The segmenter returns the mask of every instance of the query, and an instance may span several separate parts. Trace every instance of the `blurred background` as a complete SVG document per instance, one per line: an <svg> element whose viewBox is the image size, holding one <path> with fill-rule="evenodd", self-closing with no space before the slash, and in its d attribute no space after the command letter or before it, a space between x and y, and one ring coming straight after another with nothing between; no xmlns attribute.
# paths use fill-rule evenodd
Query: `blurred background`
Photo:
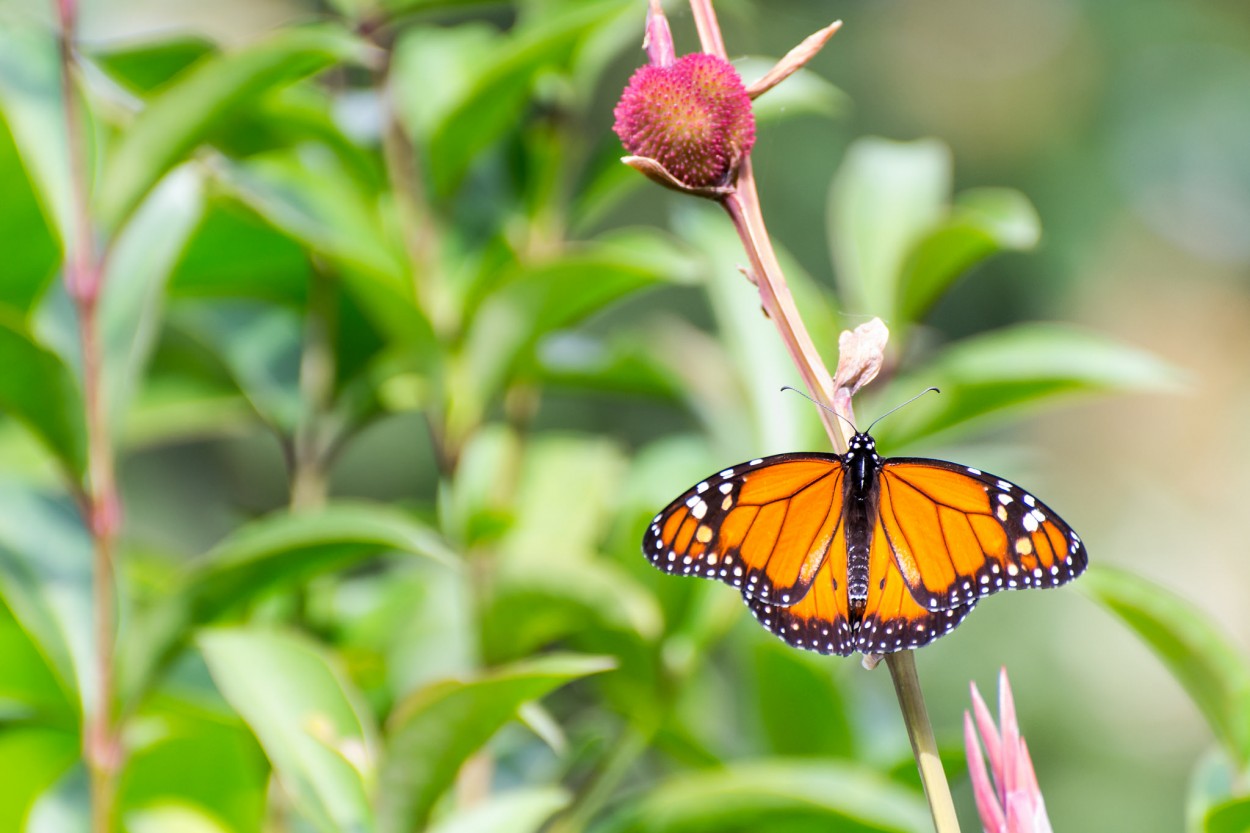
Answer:
<svg viewBox="0 0 1250 833"><path fill-rule="evenodd" d="M856 405L861 424L935 379L922 372L952 343L1025 322L1068 322L1137 351L1142 384L1062 384L1001 410L910 430L905 412L879 427L884 452L956 459L1027 485L1080 531L1094 564L1120 566L1191 599L1243 652L1250 640L1250 548L1244 529L1250 474L1250 8L1243 0L896 0L752 3L717 2L729 52L746 77L834 18L845 26L802 75L762 100L754 162L766 219L799 287L803 310L832 367L837 332L881 313L858 302L842 269L830 187L855 143L869 136L949 147L949 192L1006 187L1024 196L1041 230L1035 245L1006 245L959 277L925 314L915 317L894 360L899 380ZM450 243L440 256L483 274L523 252L625 234L666 240L650 257L668 273L542 335L533 367L459 423L454 401L441 427L469 426L450 470L426 409L453 374L377 370L375 333L361 325L360 365L373 367L377 402L328 467L328 496L399 504L446 537L458 553L496 550L559 573L564 545L589 549L640 588L643 623L654 612L670 635L701 608L706 622L656 654L706 653L677 689L650 695L676 704L655 748L627 765L622 790L716 762L761 756L848 757L906 780L910 757L886 670L864 671L856 659L800 657L760 630L729 589L651 575L634 547L648 515L712 469L754 456L825 446L809 404L776 390L798 382L735 266L744 259L726 219L703 205L612 172L611 106L642 56L642 1L596 41L601 59L577 64L593 81L580 86L555 70L534 73L526 117L572 107L576 120L552 119L468 163L467 184L439 206ZM131 578L140 595L250 521L288 506L292 494L280 414L299 411L299 320L260 378L178 400L196 349L248 362L259 335L248 310L209 308L231 294L215 276L232 269L239 284L301 286L328 256L246 194L245 165L223 172L220 160L202 154L209 207L171 267L167 321L155 324L149 383L123 423L121 473ZM957 769L969 680L988 695L1006 665L1055 830L1184 830L1193 774L1218 745L1197 706L1146 645L1082 591L1080 582L1056 592L1009 594L986 600L959 630L916 656L936 731ZM324 576L298 604L263 599L247 616L292 623L336 650L380 713L417 685L466 662L449 643L481 641L469 666L579 641L556 624L508 642L507 605L550 605L543 592L466 603L431 625L400 616L412 603L374 595L380 567L356 565L342 580ZM355 5L266 0L98 0L81 5L82 49L123 77L128 65L103 56L186 35L233 50L309 19L335 18ZM392 93L418 126L465 81L455 50L480 47L460 26L510 33L519 16L513 3L412 3L410 26L426 39ZM624 684L554 704L583 759L556 763L513 734L496 738L497 780L521 782L548 770L576 786L643 696ZM362 181L381 180L379 106L364 69L337 69L328 83L335 125L374 154ZM53 481L25 433L6 423L0 463L21 482ZM591 172L550 180L521 167L543 161L544 131L561 132ZM52 12L35 0L0 0L0 19L52 27ZM37 268L25 313L39 326L55 269ZM668 3L679 53L698 49L687 7ZM469 286L463 308L486 303L492 283L444 269ZM585 647L629 661L635 644L621 636ZM542 213L545 186L567 192L560 212ZM531 20L574 4L519 3ZM308 293L278 288L271 296L300 311ZM968 784L954 772L964 820L973 820ZM234 164L252 152L239 142L217 148ZM400 651L385 630L393 625L413 640ZM497 478L524 484L498 501ZM783 821L757 830L824 830ZM445 654L428 654L435 633Z"/></svg>

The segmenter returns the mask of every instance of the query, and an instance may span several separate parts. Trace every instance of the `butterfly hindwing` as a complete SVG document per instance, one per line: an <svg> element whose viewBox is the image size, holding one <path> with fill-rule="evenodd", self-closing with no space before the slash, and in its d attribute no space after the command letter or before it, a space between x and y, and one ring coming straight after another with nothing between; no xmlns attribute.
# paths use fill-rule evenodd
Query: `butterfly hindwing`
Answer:
<svg viewBox="0 0 1250 833"><path fill-rule="evenodd" d="M1082 540L1055 512L1020 487L988 473L944 461L915 458L887 459L880 470L877 533L886 539L891 560L916 603L923 608L936 611L968 606L980 598L1002 590L1029 587L1055 587L1073 579L1085 570L1088 558Z"/></svg>
<svg viewBox="0 0 1250 833"><path fill-rule="evenodd" d="M949 632L966 618L976 603L976 599L960 605L935 610L920 606L896 561L879 515L873 535L869 559L868 595L861 618L856 628L853 649L865 653L881 654L920 647Z"/></svg>
<svg viewBox="0 0 1250 833"><path fill-rule="evenodd" d="M644 541L644 551L653 564L668 573L718 579L739 589L746 596L770 604L793 604L804 597L825 560L842 524L842 459L832 454L798 453L756 459L709 476L673 502L654 519Z"/></svg>
<svg viewBox="0 0 1250 833"><path fill-rule="evenodd" d="M795 604L784 606L744 595L747 605L759 623L792 646L825 654L849 655L857 649L856 636L849 617L848 598L845 585L847 573L847 551L844 525L839 525L825 559L806 594Z"/></svg>

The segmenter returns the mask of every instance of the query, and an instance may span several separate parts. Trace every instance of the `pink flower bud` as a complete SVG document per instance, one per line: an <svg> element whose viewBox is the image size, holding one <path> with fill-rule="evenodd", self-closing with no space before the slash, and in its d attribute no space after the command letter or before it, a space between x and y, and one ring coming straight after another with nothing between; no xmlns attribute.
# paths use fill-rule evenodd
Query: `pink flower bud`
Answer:
<svg viewBox="0 0 1250 833"><path fill-rule="evenodd" d="M739 76L729 63L714 55L693 52L678 59L670 66L645 65L634 74L616 107L614 129L630 154L656 161L677 183L690 188L707 188L728 184L742 158L749 152L754 143L755 129L751 103Z"/></svg>

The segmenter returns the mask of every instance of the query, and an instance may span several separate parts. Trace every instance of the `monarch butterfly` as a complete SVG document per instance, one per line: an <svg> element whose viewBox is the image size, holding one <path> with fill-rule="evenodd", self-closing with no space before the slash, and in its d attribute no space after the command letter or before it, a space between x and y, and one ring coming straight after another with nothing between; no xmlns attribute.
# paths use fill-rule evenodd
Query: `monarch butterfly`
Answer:
<svg viewBox="0 0 1250 833"><path fill-rule="evenodd" d="M720 471L695 485L654 518L644 539L643 552L655 566L667 573L717 579L739 589L752 613L765 627L795 647L827 654L881 654L920 647L953 630L983 597L1005 589L1060 586L1083 573L1089 560L1082 539L1055 512L1017 485L974 468L940 460L920 458L880 458L869 432L856 432L845 454L791 453L756 459Z"/></svg>

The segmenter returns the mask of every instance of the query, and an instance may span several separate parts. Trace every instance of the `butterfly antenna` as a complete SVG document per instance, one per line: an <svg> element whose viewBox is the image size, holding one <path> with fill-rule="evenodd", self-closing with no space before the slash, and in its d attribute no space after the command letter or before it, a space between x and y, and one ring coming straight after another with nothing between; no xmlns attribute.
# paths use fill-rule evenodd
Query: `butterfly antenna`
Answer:
<svg viewBox="0 0 1250 833"><path fill-rule="evenodd" d="M781 387L780 391L790 391L794 392L837 417L850 426L853 432L859 433L854 423L832 408L820 402L803 392L791 386L786 385Z"/></svg>
<svg viewBox="0 0 1250 833"><path fill-rule="evenodd" d="M929 387L900 404L895 406L885 413L876 418L869 426L864 433L871 433L872 428L881 420L923 396L931 392L941 393L938 387Z"/></svg>

